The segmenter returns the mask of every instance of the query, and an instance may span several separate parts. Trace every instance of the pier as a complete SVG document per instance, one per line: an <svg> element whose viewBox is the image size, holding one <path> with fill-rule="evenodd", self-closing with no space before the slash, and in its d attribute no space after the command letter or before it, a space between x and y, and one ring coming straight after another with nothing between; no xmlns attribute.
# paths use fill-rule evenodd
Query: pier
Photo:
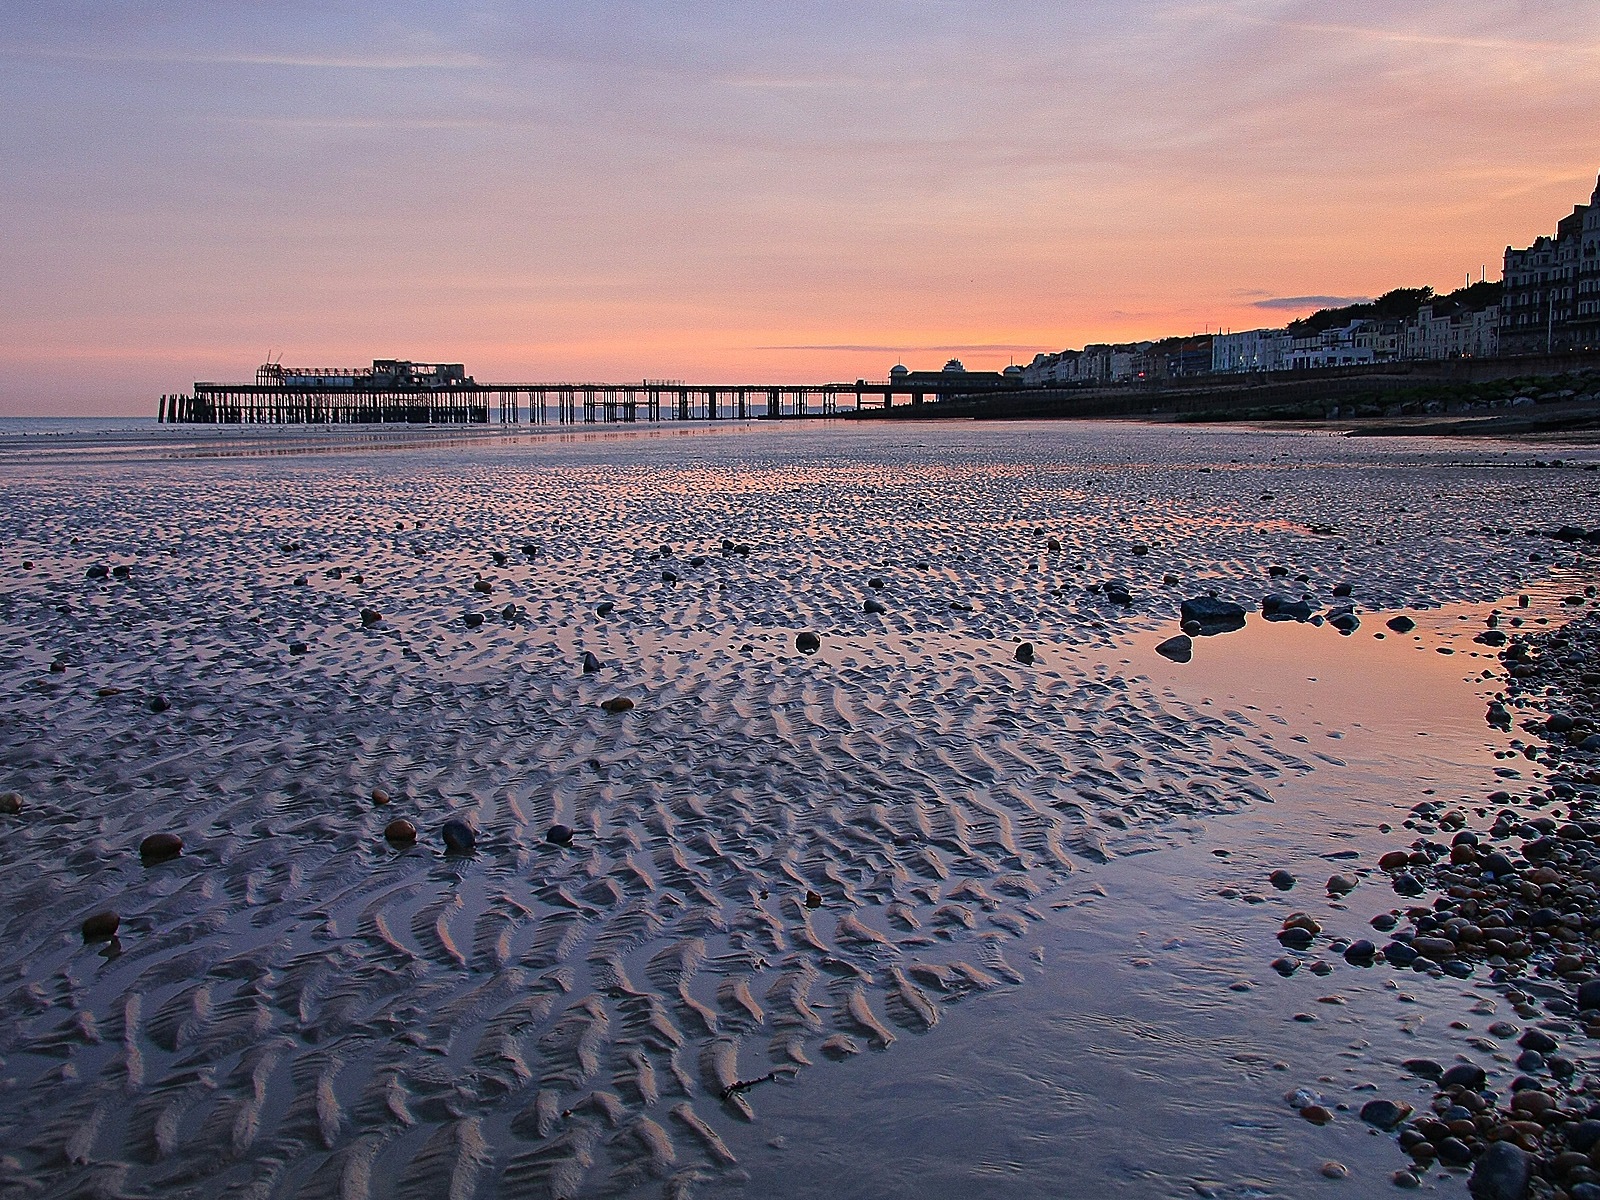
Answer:
<svg viewBox="0 0 1600 1200"><path fill-rule="evenodd" d="M194 383L192 393L161 396L157 420L176 424L506 424L561 425L704 420L788 419L848 415L964 396L973 397L1016 389L1015 381L988 373L904 372L889 380L814 384L699 384L676 380L645 380L635 383L554 382L532 383L478 383L457 364L429 365L397 360L376 360L371 368L285 368L269 362L258 370L255 383Z"/></svg>

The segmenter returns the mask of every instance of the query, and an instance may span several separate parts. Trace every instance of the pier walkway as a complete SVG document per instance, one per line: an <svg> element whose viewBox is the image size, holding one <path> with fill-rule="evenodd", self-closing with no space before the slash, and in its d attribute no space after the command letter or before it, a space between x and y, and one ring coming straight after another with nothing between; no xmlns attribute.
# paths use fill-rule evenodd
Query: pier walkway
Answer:
<svg viewBox="0 0 1600 1200"><path fill-rule="evenodd" d="M337 378L229 384L195 383L192 395L162 395L157 418L164 423L280 424L427 423L561 425L674 420L772 419L822 417L889 409L898 403L920 406L924 401L999 391L991 375L931 377L927 372L921 379L815 384L697 384L668 380L646 380L636 383L476 383L468 379L428 388L354 389Z"/></svg>

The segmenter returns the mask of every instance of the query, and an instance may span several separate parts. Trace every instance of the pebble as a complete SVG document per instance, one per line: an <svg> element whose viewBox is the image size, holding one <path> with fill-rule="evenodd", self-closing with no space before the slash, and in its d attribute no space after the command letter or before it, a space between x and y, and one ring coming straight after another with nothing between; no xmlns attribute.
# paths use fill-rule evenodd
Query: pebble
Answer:
<svg viewBox="0 0 1600 1200"><path fill-rule="evenodd" d="M546 841L551 844L559 846L567 846L571 844L575 833L572 828L564 824L557 823L550 826L546 834Z"/></svg>
<svg viewBox="0 0 1600 1200"><path fill-rule="evenodd" d="M802 631L796 635L795 644L797 649L803 653L815 653L820 647L820 638L815 633L808 631Z"/></svg>
<svg viewBox="0 0 1600 1200"><path fill-rule="evenodd" d="M1326 887L1328 894L1335 897L1346 895L1355 889L1357 885L1355 881L1344 875L1337 874L1329 878Z"/></svg>
<svg viewBox="0 0 1600 1200"><path fill-rule="evenodd" d="M382 613L372 607L365 607L360 610L360 616L363 627L370 628L382 623L384 619Z"/></svg>
<svg viewBox="0 0 1600 1200"><path fill-rule="evenodd" d="M867 597L863 603L863 609L864 613L881 615L887 612L886 605L881 601L874 597Z"/></svg>
<svg viewBox="0 0 1600 1200"><path fill-rule="evenodd" d="M139 851L141 858L147 866L171 860L181 855L184 845L182 838L171 833L155 833L144 838L140 844Z"/></svg>
<svg viewBox="0 0 1600 1200"><path fill-rule="evenodd" d="M1288 870L1280 868L1275 870L1269 875L1268 880L1276 889L1283 891L1290 890L1296 886L1296 877Z"/></svg>
<svg viewBox="0 0 1600 1200"><path fill-rule="evenodd" d="M1330 1160L1322 1164L1320 1172L1324 1177L1337 1180L1349 1177L1349 1169L1339 1162Z"/></svg>
<svg viewBox="0 0 1600 1200"><path fill-rule="evenodd" d="M467 822L457 819L446 821L441 830L441 836L446 848L447 853L455 855L471 855L476 849L476 833Z"/></svg>
<svg viewBox="0 0 1600 1200"><path fill-rule="evenodd" d="M820 894L813 890L807 890L805 894L805 906L809 909L815 909L820 908L822 901Z"/></svg>
<svg viewBox="0 0 1600 1200"><path fill-rule="evenodd" d="M1192 660L1193 652L1193 643L1191 637L1185 634L1180 634L1163 641L1156 646L1156 652L1166 658L1176 663L1186 663Z"/></svg>
<svg viewBox="0 0 1600 1200"><path fill-rule="evenodd" d="M600 706L606 713L619 714L632 710L635 706L633 701L627 697L614 697L601 702Z"/></svg>
<svg viewBox="0 0 1600 1200"><path fill-rule="evenodd" d="M0 792L0 814L14 815L20 812L23 806L23 799L19 793L12 791Z"/></svg>
<svg viewBox="0 0 1600 1200"><path fill-rule="evenodd" d="M1421 1182L1418 1176L1408 1169L1398 1169L1391 1175L1391 1182L1395 1187L1409 1190L1419 1188Z"/></svg>
<svg viewBox="0 0 1600 1200"><path fill-rule="evenodd" d="M395 846L408 846L414 844L417 839L417 830L411 821L402 818L390 822L384 829L384 838Z"/></svg>
<svg viewBox="0 0 1600 1200"><path fill-rule="evenodd" d="M1387 628L1398 633L1407 633L1416 628L1414 620L1403 615L1390 618L1386 623Z"/></svg>
<svg viewBox="0 0 1600 1200"><path fill-rule="evenodd" d="M84 920L81 927L82 938L85 943L107 941L115 937L120 925L120 918L115 912L103 911L93 914Z"/></svg>
<svg viewBox="0 0 1600 1200"><path fill-rule="evenodd" d="M380 806L384 806L390 803L391 798L388 792L384 789L380 787L374 787L371 792L371 800L374 805Z"/></svg>
<svg viewBox="0 0 1600 1200"><path fill-rule="evenodd" d="M463 620L468 629L474 629L480 627L484 622L484 617L482 613L478 612L467 612L463 614Z"/></svg>
<svg viewBox="0 0 1600 1200"><path fill-rule="evenodd" d="M166 712L171 708L171 704L167 697L163 695L158 694L151 697L148 703L148 707L151 712L158 714Z"/></svg>
<svg viewBox="0 0 1600 1200"><path fill-rule="evenodd" d="M1030 642L1022 642L1016 648L1014 655L1015 660L1020 663L1026 665L1032 664L1034 660L1034 645Z"/></svg>
<svg viewBox="0 0 1600 1200"><path fill-rule="evenodd" d="M493 594L493 586L491 582L480 578L476 580L473 585L473 590L478 593L485 595Z"/></svg>
<svg viewBox="0 0 1600 1200"><path fill-rule="evenodd" d="M1414 1110L1410 1104L1382 1099L1377 1099L1365 1103L1359 1111L1361 1120L1386 1132L1391 1132L1408 1119Z"/></svg>
<svg viewBox="0 0 1600 1200"><path fill-rule="evenodd" d="M600 671L603 665L600 659L592 651L584 651L582 658L582 673L591 674Z"/></svg>
<svg viewBox="0 0 1600 1200"><path fill-rule="evenodd" d="M1468 1188L1473 1200L1522 1200L1527 1196L1533 1166L1527 1153L1509 1141L1498 1141L1491 1144L1476 1165L1469 1180Z"/></svg>

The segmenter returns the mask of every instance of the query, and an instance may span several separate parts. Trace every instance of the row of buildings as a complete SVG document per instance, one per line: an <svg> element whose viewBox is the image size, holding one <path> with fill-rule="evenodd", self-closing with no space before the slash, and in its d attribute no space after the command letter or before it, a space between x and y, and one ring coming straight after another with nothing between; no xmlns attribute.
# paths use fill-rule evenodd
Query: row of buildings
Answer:
<svg viewBox="0 0 1600 1200"><path fill-rule="evenodd" d="M1396 361L1541 354L1600 349L1600 183L1590 199L1559 222L1555 236L1542 236L1526 249L1506 248L1502 284L1466 288L1448 297L1428 297L1401 316L1360 315L1330 326L1312 319L1281 328L1123 344L1104 344L1040 355L1007 373L1031 387L1081 386L1159 380L1206 374L1304 370Z"/></svg>

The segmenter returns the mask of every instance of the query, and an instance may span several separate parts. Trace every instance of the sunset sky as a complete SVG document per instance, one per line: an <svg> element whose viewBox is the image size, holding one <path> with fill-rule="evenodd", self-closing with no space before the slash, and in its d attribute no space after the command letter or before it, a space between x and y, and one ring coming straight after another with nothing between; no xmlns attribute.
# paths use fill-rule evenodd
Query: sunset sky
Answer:
<svg viewBox="0 0 1600 1200"><path fill-rule="evenodd" d="M378 356L463 362L479 380L679 378L748 383L883 377L894 360L935 369L953 354L980 369L1087 342L1280 324L1323 303L1426 283L1445 291L1542 233L1591 193L1600 167L1600 3L1590 0L1105 1L872 0L670 3L394 3L5 0L0 22L0 414L154 413L156 397L201 380L247 379L270 349L289 365L357 365Z"/></svg>

